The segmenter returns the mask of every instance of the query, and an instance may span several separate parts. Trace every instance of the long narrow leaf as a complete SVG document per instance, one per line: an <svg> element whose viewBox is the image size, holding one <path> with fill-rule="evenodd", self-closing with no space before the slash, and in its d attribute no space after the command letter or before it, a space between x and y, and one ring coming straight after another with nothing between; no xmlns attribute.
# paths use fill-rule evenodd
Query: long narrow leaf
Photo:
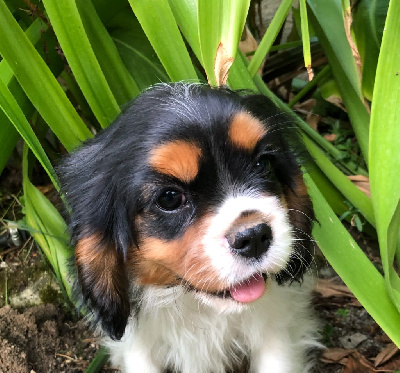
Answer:
<svg viewBox="0 0 400 373"><path fill-rule="evenodd" d="M377 270L365 255L338 219L324 199L316 186L309 176L305 175L312 199L318 223L314 224L313 235L321 250L332 266L346 284L369 313L393 341L398 346L400 346L400 336L398 332L398 327L400 324L400 314L394 305L386 292L384 280Z"/></svg>
<svg viewBox="0 0 400 373"><path fill-rule="evenodd" d="M115 119L120 112L120 109L109 87L87 36L74 0L52 1L54 0L43 0L45 7L64 54L70 66L81 89L101 126L106 127Z"/></svg>
<svg viewBox="0 0 400 373"><path fill-rule="evenodd" d="M308 72L310 82L313 78L313 74L311 66L311 62L310 41L307 11L306 0L301 0L299 1L301 20L301 33L303 48L303 53L305 66Z"/></svg>
<svg viewBox="0 0 400 373"><path fill-rule="evenodd" d="M375 219L372 207L371 200L350 181L323 153L307 136L303 136L303 140L307 148L315 162L328 178L353 206L359 209L362 214L371 225L375 226Z"/></svg>
<svg viewBox="0 0 400 373"><path fill-rule="evenodd" d="M137 95L140 91L136 83L125 67L123 63L116 47L112 39L100 19L91 1L83 0L77 0L76 3L88 38L106 79L119 105L121 106Z"/></svg>
<svg viewBox="0 0 400 373"><path fill-rule="evenodd" d="M187 0L183 1L179 0L169 0L169 4L178 25L185 38L199 61L202 61L200 44L198 28L198 13L197 0Z"/></svg>
<svg viewBox="0 0 400 373"><path fill-rule="evenodd" d="M68 244L68 237L66 231L66 223L51 202L29 181L28 172L28 149L25 145L23 159L23 188L25 199L26 221L32 235L45 254L51 265L61 285L65 289L68 296L70 296L72 287L69 281L69 262L73 253Z"/></svg>
<svg viewBox="0 0 400 373"><path fill-rule="evenodd" d="M328 58L334 78L344 102L363 155L366 161L368 161L368 148L369 114L363 102L363 98L361 92L361 85L356 66L350 46L346 36L342 10L339 1L307 0L310 10L310 20Z"/></svg>
<svg viewBox="0 0 400 373"><path fill-rule="evenodd" d="M389 0L381 0L377 1L365 0L361 0L356 3L353 15L353 21L352 25L357 46L360 56L362 64L362 91L365 97L372 102L372 96L374 87L375 77L379 53L384 25L388 9Z"/></svg>
<svg viewBox="0 0 400 373"><path fill-rule="evenodd" d="M128 0L135 14L148 38L169 76L172 81L188 80L197 81L198 78L183 40L167 0Z"/></svg>
<svg viewBox="0 0 400 373"><path fill-rule="evenodd" d="M200 42L202 62L204 68L207 74L208 80L212 85L220 85L225 83L229 69L235 58L238 44L243 30L250 2L249 0L224 1L225 0L198 0L198 33Z"/></svg>
<svg viewBox="0 0 400 373"><path fill-rule="evenodd" d="M249 64L248 69L251 77L254 77L262 63L262 62L269 51L285 20L289 12L291 6L294 0L282 0L272 20L255 53L252 59Z"/></svg>
<svg viewBox="0 0 400 373"><path fill-rule="evenodd" d="M38 159L49 176L57 190L61 190L59 184L57 177L51 164L39 141L36 136L18 104L7 87L1 80L0 82L0 107L10 120Z"/></svg>
<svg viewBox="0 0 400 373"><path fill-rule="evenodd" d="M161 82L166 82L170 81L168 75L163 67L150 43L133 13L127 12L120 12L109 25L112 30L111 34L122 60L131 76L132 76L141 91L154 84Z"/></svg>
<svg viewBox="0 0 400 373"><path fill-rule="evenodd" d="M370 155L370 172L371 194L376 219L382 262L385 274L387 288L400 312L400 279L393 266L394 259L399 238L400 224L400 143L400 128L399 124L400 112L400 41L398 36L400 32L400 1L390 1L377 70L371 116ZM396 255L400 254L400 248Z"/></svg>
<svg viewBox="0 0 400 373"><path fill-rule="evenodd" d="M1 173L20 136L6 115L2 111L0 114L0 173ZM32 105L19 85L15 80L13 72L5 59L0 62L0 79L10 90L12 94L16 99L24 113L28 114L28 118L33 112L33 107ZM41 20L36 19L25 32L31 43L35 45L41 39L43 29Z"/></svg>
<svg viewBox="0 0 400 373"><path fill-rule="evenodd" d="M33 104L65 147L70 150L79 145L82 141L91 136L90 132L76 112L57 81L46 64L17 23L8 9L3 0L0 0L0 53L4 59L8 62L18 81Z"/></svg>

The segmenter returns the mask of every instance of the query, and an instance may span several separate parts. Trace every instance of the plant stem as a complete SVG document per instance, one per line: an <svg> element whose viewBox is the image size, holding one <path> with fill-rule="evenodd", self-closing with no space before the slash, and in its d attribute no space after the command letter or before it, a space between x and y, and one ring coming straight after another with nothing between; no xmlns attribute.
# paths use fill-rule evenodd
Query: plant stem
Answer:
<svg viewBox="0 0 400 373"><path fill-rule="evenodd" d="M313 80L308 82L301 90L287 105L291 108L302 98L312 89L324 78L330 74L331 70L329 65L326 65L315 77Z"/></svg>

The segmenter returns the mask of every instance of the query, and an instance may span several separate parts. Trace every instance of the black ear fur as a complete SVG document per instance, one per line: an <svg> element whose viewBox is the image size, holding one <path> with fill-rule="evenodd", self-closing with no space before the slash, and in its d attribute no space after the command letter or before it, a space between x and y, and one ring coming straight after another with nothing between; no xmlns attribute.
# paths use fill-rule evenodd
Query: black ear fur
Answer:
<svg viewBox="0 0 400 373"><path fill-rule="evenodd" d="M108 333L111 338L120 339L124 332L130 312L129 295L129 283L125 263L128 248L132 247L133 237L131 222L127 205L114 172L116 167L108 145L107 136L116 129L110 129L84 144L81 148L64 158L62 162L57 169L71 213L69 217L69 229L71 236L71 244L76 247L75 258L78 275L80 292L85 305L93 313L93 322L101 324L103 330Z"/></svg>

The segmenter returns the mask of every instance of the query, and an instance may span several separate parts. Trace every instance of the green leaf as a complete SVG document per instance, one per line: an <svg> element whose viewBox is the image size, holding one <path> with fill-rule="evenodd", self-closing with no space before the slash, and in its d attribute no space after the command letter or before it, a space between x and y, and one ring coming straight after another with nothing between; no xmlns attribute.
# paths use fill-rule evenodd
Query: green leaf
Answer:
<svg viewBox="0 0 400 373"><path fill-rule="evenodd" d="M61 47L71 69L77 81L94 114L102 127L106 127L120 114L120 109L113 95L94 53L83 25L76 5L74 0L52 1L54 0L44 0L43 2Z"/></svg>
<svg viewBox="0 0 400 373"><path fill-rule="evenodd" d="M310 191L316 216L317 223L314 224L313 235L319 247L332 266L346 284L364 307L396 345L400 347L400 335L398 331L398 325L400 325L400 314L394 305L386 292L384 280L377 270L362 251L341 223L328 205L309 175L305 175L306 182Z"/></svg>
<svg viewBox="0 0 400 373"><path fill-rule="evenodd" d="M6 115L2 112L0 112L0 124L1 122L0 129L0 175L3 170L8 161L8 160L20 137L19 133L18 133L10 122Z"/></svg>
<svg viewBox="0 0 400 373"><path fill-rule="evenodd" d="M108 350L104 347L101 347L97 353L95 357L85 371L85 373L95 373L100 372L102 367L106 364L109 358L109 354Z"/></svg>
<svg viewBox="0 0 400 373"><path fill-rule="evenodd" d="M138 85L140 90L144 89L159 82L168 82L169 78L164 68L160 62L154 50L133 13L124 11L117 15L112 21L110 26L113 30L111 34L122 60L130 74Z"/></svg>
<svg viewBox="0 0 400 373"><path fill-rule="evenodd" d="M169 0L169 4L178 25L182 33L199 61L202 61L200 44L198 28L198 17L197 0L187 0L183 1L179 0Z"/></svg>
<svg viewBox="0 0 400 373"><path fill-rule="evenodd" d="M89 131L74 109L57 81L46 64L17 23L9 11L3 0L0 0L0 53L10 66L16 78L33 104L68 151L78 146L82 141L91 136Z"/></svg>
<svg viewBox="0 0 400 373"><path fill-rule="evenodd" d="M400 160L400 128L399 124L400 112L400 41L398 36L400 32L400 1L391 1L386 21L376 75L376 80L373 94L374 98L371 111L370 146L370 178L371 196L375 214L382 261L387 288L400 311L400 280L394 269L393 264L399 237L400 225L400 174L399 170Z"/></svg>
<svg viewBox="0 0 400 373"><path fill-rule="evenodd" d="M234 1L214 0L198 0L198 32L200 43L202 64L206 72L208 80L212 85L220 85L225 83L229 69L235 58L237 49L244 26L250 2L250 0L238 0Z"/></svg>
<svg viewBox="0 0 400 373"><path fill-rule="evenodd" d="M350 181L325 155L307 136L303 136L303 140L314 161L336 187L346 198L354 206L359 210L370 224L375 226L375 219L373 210L371 200Z"/></svg>
<svg viewBox="0 0 400 373"><path fill-rule="evenodd" d="M69 276L69 262L73 254L68 244L69 240L66 232L67 228L66 223L51 202L29 181L28 172L28 149L25 145L23 159L23 188L25 201L26 223L30 228L30 232L45 254L51 265L59 281L61 287L64 288L68 296L71 297L71 284L68 280Z"/></svg>
<svg viewBox="0 0 400 373"><path fill-rule="evenodd" d="M134 80L127 70L123 63L116 47L112 39L100 19L91 1L83 0L77 0L76 4L84 27L91 46L94 52L106 79L119 105L121 106L130 100L140 92L139 88Z"/></svg>
<svg viewBox="0 0 400 373"><path fill-rule="evenodd" d="M352 25L356 41L362 64L362 90L365 97L372 102L372 97L375 80L375 76L379 54L384 25L389 4L389 0L361 0L356 3L353 15L353 21Z"/></svg>
<svg viewBox="0 0 400 373"><path fill-rule="evenodd" d="M2 112L0 112L0 173L1 173L20 136L6 115ZM15 78L13 72L5 59L0 62L0 81L4 83L6 87L8 87L20 106L23 112L27 114L29 118L33 112L33 107L18 83ZM37 19L28 28L25 33L30 41L35 45L41 38L43 29L41 20Z"/></svg>
<svg viewBox="0 0 400 373"><path fill-rule="evenodd" d="M254 55L248 66L248 69L251 77L255 76L263 61L265 57L269 51L281 28L288 14L292 4L294 0L282 0L275 14Z"/></svg>
<svg viewBox="0 0 400 373"><path fill-rule="evenodd" d="M189 55L167 0L128 0L146 35L172 81L197 81L198 79Z"/></svg>
<svg viewBox="0 0 400 373"><path fill-rule="evenodd" d="M0 107L10 120L26 142L40 162L58 191L60 190L59 182L52 166L48 158L25 116L15 99L5 84L0 79Z"/></svg>
<svg viewBox="0 0 400 373"><path fill-rule="evenodd" d="M335 80L345 105L364 158L368 161L368 148L369 114L363 102L363 98L361 92L361 85L356 66L348 40L346 35L343 16L340 1L336 0L331 1L317 0L307 0L311 12L309 14L311 22L328 58L332 71Z"/></svg>
<svg viewBox="0 0 400 373"><path fill-rule="evenodd" d="M306 0L300 0L299 3L300 7L301 23L301 35L303 43L303 53L305 66L308 72L310 82L312 79L312 75L313 75L311 67L311 62L310 41L307 12Z"/></svg>

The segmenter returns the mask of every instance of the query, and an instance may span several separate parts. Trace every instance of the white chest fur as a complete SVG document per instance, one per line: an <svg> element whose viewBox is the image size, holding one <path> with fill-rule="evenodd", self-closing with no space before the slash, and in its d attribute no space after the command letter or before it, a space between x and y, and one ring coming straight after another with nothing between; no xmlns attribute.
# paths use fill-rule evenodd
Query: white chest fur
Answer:
<svg viewBox="0 0 400 373"><path fill-rule="evenodd" d="M274 282L269 281L266 292L262 297L239 312L219 313L214 309L201 303L193 293L186 293L179 287L164 289L153 287L145 288L138 318L129 320L129 324L121 341L104 340L104 344L110 349L113 366L121 368L122 372L160 373L167 367L182 373L223 373L246 355L249 360L251 372L263 373L268 372L281 373L308 372L309 366L305 354L306 350L319 345L316 341L316 323L309 305L312 280L306 276L303 285L279 286Z"/></svg>

